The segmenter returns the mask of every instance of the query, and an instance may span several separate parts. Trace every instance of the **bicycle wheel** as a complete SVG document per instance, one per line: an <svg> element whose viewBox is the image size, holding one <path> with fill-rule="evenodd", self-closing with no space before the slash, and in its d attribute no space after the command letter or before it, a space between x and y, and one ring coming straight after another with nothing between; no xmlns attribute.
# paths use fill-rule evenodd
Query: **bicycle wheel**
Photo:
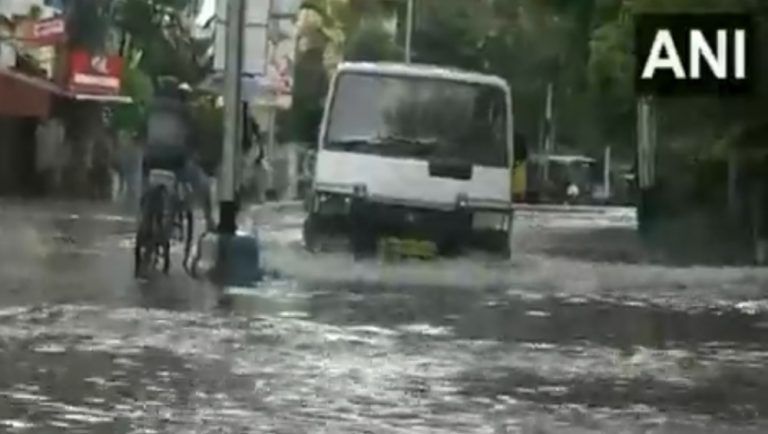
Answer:
<svg viewBox="0 0 768 434"><path fill-rule="evenodd" d="M136 236L134 252L135 272L136 277L144 275L157 268L162 248L167 246L168 241L166 233L165 212L165 203L166 195L164 187L157 187L148 191L142 201L139 225ZM168 248L163 256L166 261L164 268L168 268Z"/></svg>
<svg viewBox="0 0 768 434"><path fill-rule="evenodd" d="M184 251L183 266L185 270L189 271L188 267L188 263L190 256L194 235L194 217L193 213L191 209L188 209L183 212L184 229Z"/></svg>
<svg viewBox="0 0 768 434"><path fill-rule="evenodd" d="M134 253L134 273L135 277L146 276L150 270L156 266L157 254L157 247L153 241L153 237L150 230L144 229L140 229L137 233L135 242Z"/></svg>

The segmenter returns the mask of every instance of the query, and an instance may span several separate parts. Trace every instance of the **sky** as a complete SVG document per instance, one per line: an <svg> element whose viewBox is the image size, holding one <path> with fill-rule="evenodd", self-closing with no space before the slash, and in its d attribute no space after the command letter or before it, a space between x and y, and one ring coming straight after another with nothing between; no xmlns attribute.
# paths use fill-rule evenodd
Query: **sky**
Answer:
<svg viewBox="0 0 768 434"><path fill-rule="evenodd" d="M20 14L28 12L32 5L40 5L44 2L41 0L0 0L0 13L11 15L12 14Z"/></svg>
<svg viewBox="0 0 768 434"><path fill-rule="evenodd" d="M0 15L23 15L27 14L33 5L44 6L47 1L41 0L0 0ZM44 8L43 11L43 17L49 16L53 14L53 10Z"/></svg>
<svg viewBox="0 0 768 434"><path fill-rule="evenodd" d="M198 25L202 25L215 14L216 8L216 0L203 0L201 10L196 21L197 21ZM273 0L273 10L279 13L284 13L290 11L295 12L298 8L302 0ZM270 1L268 0L245 0L248 1ZM0 0L1 2L5 0Z"/></svg>
<svg viewBox="0 0 768 434"><path fill-rule="evenodd" d="M198 25L203 25L207 21L215 14L216 4L216 0L203 0L201 10L198 16L196 21Z"/></svg>

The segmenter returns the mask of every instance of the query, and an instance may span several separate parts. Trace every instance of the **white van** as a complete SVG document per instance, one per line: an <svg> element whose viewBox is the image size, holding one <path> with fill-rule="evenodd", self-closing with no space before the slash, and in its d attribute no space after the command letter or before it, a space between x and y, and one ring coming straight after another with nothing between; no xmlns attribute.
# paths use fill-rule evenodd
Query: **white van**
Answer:
<svg viewBox="0 0 768 434"><path fill-rule="evenodd" d="M355 253L374 252L383 240L398 240L421 246L430 246L438 253L458 252L472 245L508 258L512 223L512 188L513 122L511 92L506 82L498 77L432 66L389 63L343 63L332 80L322 123L314 170L312 194L304 230L305 245L312 251L321 249L326 241L335 236L348 240Z"/></svg>

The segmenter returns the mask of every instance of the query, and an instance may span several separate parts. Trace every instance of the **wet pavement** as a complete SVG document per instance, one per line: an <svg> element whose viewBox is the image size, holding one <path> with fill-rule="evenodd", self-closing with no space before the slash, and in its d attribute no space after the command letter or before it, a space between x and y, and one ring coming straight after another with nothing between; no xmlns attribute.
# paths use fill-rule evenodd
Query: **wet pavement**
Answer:
<svg viewBox="0 0 768 434"><path fill-rule="evenodd" d="M355 262L345 254L310 255L302 251L299 239L302 214L291 207L253 210L243 224L257 229L265 247L264 261L276 276L254 288L219 288L187 278L175 261L171 277L155 276L148 282L134 282L131 271L131 219L104 205L3 203L0 207L0 403L0 432L53 433L363 433L455 432L460 433L768 433L768 270L702 267L679 268L649 265L633 233L634 213L626 209L525 210L517 214L514 257L510 263L490 262L480 257L424 262Z"/></svg>

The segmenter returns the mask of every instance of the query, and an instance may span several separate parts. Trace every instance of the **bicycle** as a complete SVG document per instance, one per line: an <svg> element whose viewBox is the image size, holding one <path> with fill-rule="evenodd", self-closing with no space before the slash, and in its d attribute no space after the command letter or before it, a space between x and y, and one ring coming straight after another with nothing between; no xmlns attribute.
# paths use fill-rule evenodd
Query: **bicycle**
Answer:
<svg viewBox="0 0 768 434"><path fill-rule="evenodd" d="M190 254L194 229L193 215L189 200L191 193L190 186L179 181L175 173L163 170L151 170L148 179L149 185L141 199L139 223L137 228L134 251L134 277L139 277L157 268L161 257L163 261L162 272L167 275L170 269L170 250L172 240L178 240L184 242L184 253L183 266L186 270Z"/></svg>

